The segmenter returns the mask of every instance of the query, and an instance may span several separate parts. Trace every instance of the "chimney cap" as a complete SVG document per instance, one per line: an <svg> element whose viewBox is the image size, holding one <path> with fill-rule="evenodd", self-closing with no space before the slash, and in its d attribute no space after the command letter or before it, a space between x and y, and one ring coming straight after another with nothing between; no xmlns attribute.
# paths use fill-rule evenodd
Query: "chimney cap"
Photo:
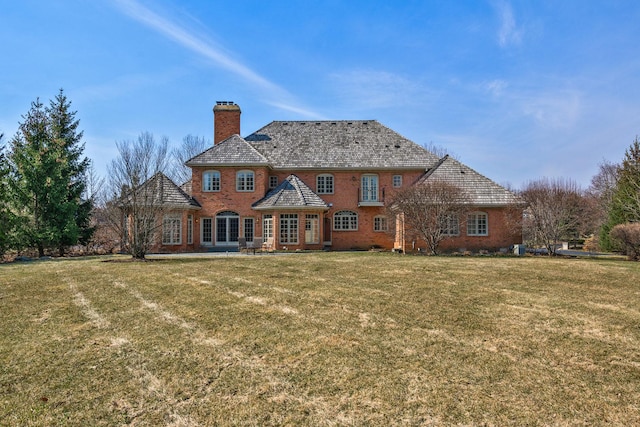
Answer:
<svg viewBox="0 0 640 427"><path fill-rule="evenodd" d="M240 109L239 105L236 104L232 101L216 101L216 105L214 107L214 111L226 110L227 111L239 111Z"/></svg>

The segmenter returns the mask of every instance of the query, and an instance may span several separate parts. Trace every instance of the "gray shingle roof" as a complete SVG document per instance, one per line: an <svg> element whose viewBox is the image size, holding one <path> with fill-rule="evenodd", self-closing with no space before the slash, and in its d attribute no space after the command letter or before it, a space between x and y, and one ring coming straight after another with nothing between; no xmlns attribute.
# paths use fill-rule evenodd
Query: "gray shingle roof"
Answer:
<svg viewBox="0 0 640 427"><path fill-rule="evenodd" d="M355 169L425 169L438 161L437 157L418 145L374 120L361 121L274 121L244 139L264 156L274 169L336 169L340 168Z"/></svg>
<svg viewBox="0 0 640 427"><path fill-rule="evenodd" d="M301 180L295 175L289 175L281 184L271 191L263 198L252 205L253 209L279 209L284 208L293 209L321 209L326 210L329 208L327 204Z"/></svg>
<svg viewBox="0 0 640 427"><path fill-rule="evenodd" d="M238 135L234 135L224 140L184 163L188 166L215 166L268 165L269 161L246 141Z"/></svg>
<svg viewBox="0 0 640 427"><path fill-rule="evenodd" d="M194 199L165 175L161 173L157 173L140 186L137 191L142 194L144 198L154 204L161 202L163 206L179 209L198 209L202 206Z"/></svg>
<svg viewBox="0 0 640 427"><path fill-rule="evenodd" d="M473 205L478 206L504 206L512 204L519 204L523 202L519 197L510 191L458 161L446 155L418 181L417 185L426 181L443 181L457 186L464 190Z"/></svg>

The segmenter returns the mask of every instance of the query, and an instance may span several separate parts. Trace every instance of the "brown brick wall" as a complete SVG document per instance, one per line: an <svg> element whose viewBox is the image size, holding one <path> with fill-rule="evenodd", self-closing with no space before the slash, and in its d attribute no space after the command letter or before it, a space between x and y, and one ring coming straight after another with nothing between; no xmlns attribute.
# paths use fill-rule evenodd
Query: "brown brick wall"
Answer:
<svg viewBox="0 0 640 427"><path fill-rule="evenodd" d="M240 135L240 119L241 111L238 105L233 104L231 105L217 105L213 108L214 116L214 145L235 134Z"/></svg>

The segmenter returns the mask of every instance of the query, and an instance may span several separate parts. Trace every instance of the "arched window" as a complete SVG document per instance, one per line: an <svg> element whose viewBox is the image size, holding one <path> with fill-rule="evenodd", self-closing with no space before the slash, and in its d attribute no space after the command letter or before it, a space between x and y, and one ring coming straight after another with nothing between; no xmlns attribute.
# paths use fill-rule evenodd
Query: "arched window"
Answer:
<svg viewBox="0 0 640 427"><path fill-rule="evenodd" d="M468 215L467 220L467 236L488 236L488 217L487 213L483 212L475 212Z"/></svg>
<svg viewBox="0 0 640 427"><path fill-rule="evenodd" d="M317 194L334 194L334 179L333 175L327 174L321 174L316 177L316 190Z"/></svg>
<svg viewBox="0 0 640 427"><path fill-rule="evenodd" d="M348 230L350 231L358 229L358 217L355 212L345 210L334 213L334 230L338 230L343 231Z"/></svg>
<svg viewBox="0 0 640 427"><path fill-rule="evenodd" d="M212 171L207 171L203 172L202 177L202 192L216 192L220 191L220 171L210 170Z"/></svg>
<svg viewBox="0 0 640 427"><path fill-rule="evenodd" d="M240 192L250 192L254 191L254 172L249 170L241 170L236 173L236 190Z"/></svg>

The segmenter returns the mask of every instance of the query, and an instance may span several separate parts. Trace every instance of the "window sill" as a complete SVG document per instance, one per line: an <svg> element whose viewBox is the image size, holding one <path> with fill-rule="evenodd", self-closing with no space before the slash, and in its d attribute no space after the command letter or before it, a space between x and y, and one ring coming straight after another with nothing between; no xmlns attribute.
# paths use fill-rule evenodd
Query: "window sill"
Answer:
<svg viewBox="0 0 640 427"><path fill-rule="evenodd" d="M384 206L384 203L380 201L362 201L358 203L358 207L380 207Z"/></svg>

